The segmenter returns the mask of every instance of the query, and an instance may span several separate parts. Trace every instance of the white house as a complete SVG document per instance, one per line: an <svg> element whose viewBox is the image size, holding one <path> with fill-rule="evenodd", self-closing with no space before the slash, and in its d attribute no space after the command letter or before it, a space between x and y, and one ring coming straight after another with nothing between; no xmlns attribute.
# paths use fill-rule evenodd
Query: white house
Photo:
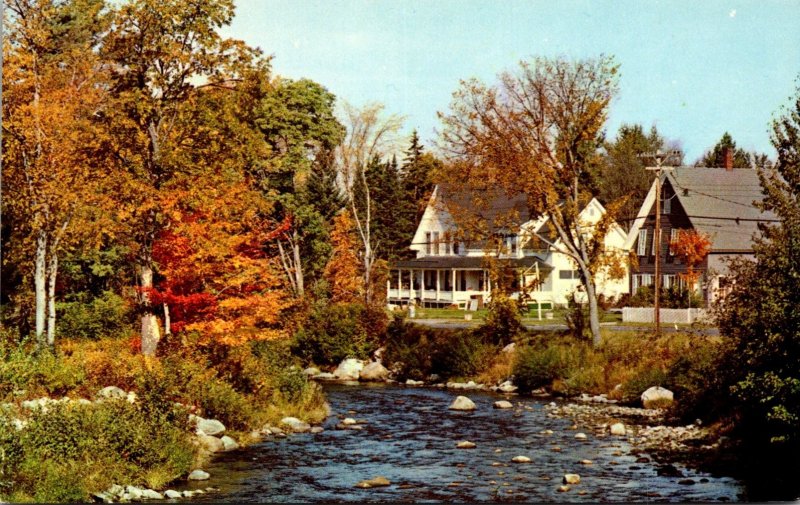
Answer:
<svg viewBox="0 0 800 505"><path fill-rule="evenodd" d="M416 258L397 262L393 265L387 285L387 299L390 304L403 305L413 301L423 306L444 307L456 305L463 308L473 299L479 306L490 299L492 289L488 261L502 261L516 274L512 284L516 296L525 291L532 301L554 305L566 305L569 297L580 285L576 263L566 254L559 251L561 241L546 242L549 229L546 218L531 219L524 194L509 199L504 194L484 195L484 204L477 210L472 200L459 193L440 185L435 188L410 246L416 253ZM483 228L482 236L495 238L491 243L485 239L468 241L459 230L453 215L464 215L467 207L476 221L473 226ZM624 263L625 275L617 281L601 276L598 280L598 294L613 298L628 292L627 256ZM606 211L596 199L592 199L580 213L581 222L588 229L598 222ZM607 251L622 250L627 234L615 222L604 240Z"/></svg>

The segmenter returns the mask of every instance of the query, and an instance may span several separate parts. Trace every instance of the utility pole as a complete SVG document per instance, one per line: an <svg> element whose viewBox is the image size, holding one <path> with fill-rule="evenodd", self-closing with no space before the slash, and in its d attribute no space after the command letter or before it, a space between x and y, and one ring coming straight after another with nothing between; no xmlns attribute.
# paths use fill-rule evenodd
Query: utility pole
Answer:
<svg viewBox="0 0 800 505"><path fill-rule="evenodd" d="M675 167L667 166L663 166L663 163L673 156L679 156L680 152L676 150L669 151L665 153L657 149L656 153L639 155L643 157L654 159L656 166L652 167L644 167L647 170L656 172L655 188L656 200L656 220L653 240L654 244L653 248L655 252L654 285L654 321L656 338L660 337L660 296L661 278L660 274L661 238L661 176L663 170L671 170Z"/></svg>

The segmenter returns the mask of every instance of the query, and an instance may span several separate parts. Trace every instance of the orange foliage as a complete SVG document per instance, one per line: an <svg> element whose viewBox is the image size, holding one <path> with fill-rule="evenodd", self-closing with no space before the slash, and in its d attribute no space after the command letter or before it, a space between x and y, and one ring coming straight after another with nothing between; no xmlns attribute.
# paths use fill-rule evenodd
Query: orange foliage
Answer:
<svg viewBox="0 0 800 505"><path fill-rule="evenodd" d="M679 275L692 287L699 276L699 272L695 272L693 268L702 263L710 251L712 243L708 234L702 233L694 229L679 230L675 239L670 244L671 251L683 261L687 266L687 272Z"/></svg>
<svg viewBox="0 0 800 505"><path fill-rule="evenodd" d="M330 286L331 292L331 302L352 302L362 300L364 295L364 283L361 268L361 263L357 255L357 241L354 230L354 223L348 212L340 212L334 219L334 227L331 233L331 240L334 249L332 255L325 268L324 275Z"/></svg>

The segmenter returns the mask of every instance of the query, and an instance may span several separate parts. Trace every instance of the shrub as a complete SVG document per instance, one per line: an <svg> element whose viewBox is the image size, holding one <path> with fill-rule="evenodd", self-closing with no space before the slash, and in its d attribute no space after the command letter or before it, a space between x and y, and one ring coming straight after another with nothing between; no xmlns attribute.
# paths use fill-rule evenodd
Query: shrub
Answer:
<svg viewBox="0 0 800 505"><path fill-rule="evenodd" d="M664 369L659 366L650 364L645 364L638 369L633 376L622 384L622 400L626 402L636 402L644 391L653 386L666 386L667 379L667 375Z"/></svg>
<svg viewBox="0 0 800 505"><path fill-rule="evenodd" d="M432 352L432 343L435 339L432 335L433 329L407 323L401 315L394 314L387 331L386 351L384 357L389 367L397 371L399 378L423 379L430 375L432 368L431 356Z"/></svg>
<svg viewBox="0 0 800 505"><path fill-rule="evenodd" d="M431 355L431 371L445 378L458 377L471 377L488 368L492 359L498 350L496 346L486 343L482 332L463 331L438 333Z"/></svg>
<svg viewBox="0 0 800 505"><path fill-rule="evenodd" d="M514 365L514 383L523 392L528 392L534 389L551 385L554 380L567 377L570 367L569 349L554 344L543 348L536 346L524 346L518 349Z"/></svg>
<svg viewBox="0 0 800 505"><path fill-rule="evenodd" d="M722 345L705 339L698 339L691 351L678 356L667 371L666 387L674 392L677 401L672 405L673 413L683 420L692 420L698 417L705 418L714 417L719 414L725 398L724 388L718 379L719 375L719 356L722 350Z"/></svg>
<svg viewBox="0 0 800 505"><path fill-rule="evenodd" d="M294 353L307 362L311 362L322 365L338 364L342 360L349 357L360 358L367 358L372 348L372 339L368 337L367 332L363 325L362 315L365 310L363 304L351 303L339 303L330 305L318 306L313 309L304 327L296 333L292 349Z"/></svg>
<svg viewBox="0 0 800 505"><path fill-rule="evenodd" d="M486 318L480 329L490 343L505 345L512 342L523 329L521 317L518 302L501 293L494 293L488 306L488 310Z"/></svg>
<svg viewBox="0 0 800 505"><path fill-rule="evenodd" d="M122 337L129 331L132 321L132 308L126 300L112 291L104 291L100 296L86 301L84 296L74 301L57 303L56 307L58 315L57 324L57 333L58 337L96 339L103 337Z"/></svg>
<svg viewBox="0 0 800 505"><path fill-rule="evenodd" d="M577 301L576 293L572 292L568 300L567 312L565 314L565 322L571 335L577 339L583 339L586 337L587 329L589 326L589 316L587 308L581 303Z"/></svg>

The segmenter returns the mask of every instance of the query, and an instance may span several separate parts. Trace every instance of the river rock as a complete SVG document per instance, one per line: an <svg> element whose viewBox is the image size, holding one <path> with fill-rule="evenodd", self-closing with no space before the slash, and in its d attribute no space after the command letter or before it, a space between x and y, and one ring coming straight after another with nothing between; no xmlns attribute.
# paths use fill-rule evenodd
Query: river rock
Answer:
<svg viewBox="0 0 800 505"><path fill-rule="evenodd" d="M312 376L311 378L314 380L335 380L336 378L337 377L333 374L328 372L324 372Z"/></svg>
<svg viewBox="0 0 800 505"><path fill-rule="evenodd" d="M357 424L357 421L355 419L351 418L344 418L341 423L342 424L346 426L355 425Z"/></svg>
<svg viewBox="0 0 800 505"><path fill-rule="evenodd" d="M164 495L152 489L144 489L141 494L141 497L145 499L150 499L159 500L164 499Z"/></svg>
<svg viewBox="0 0 800 505"><path fill-rule="evenodd" d="M515 392L518 388L510 381L505 381L498 386L498 390L505 393L511 393Z"/></svg>
<svg viewBox="0 0 800 505"><path fill-rule="evenodd" d="M644 391L641 396L642 405L647 409L662 408L667 406L673 402L674 398L673 392L665 388L657 386L653 386Z"/></svg>
<svg viewBox="0 0 800 505"><path fill-rule="evenodd" d="M360 371L360 380L365 381L385 381L389 376L389 370L380 363L376 361L368 364Z"/></svg>
<svg viewBox="0 0 800 505"><path fill-rule="evenodd" d="M460 449L471 449L476 447L476 444L470 441L462 441L457 443L456 447Z"/></svg>
<svg viewBox="0 0 800 505"><path fill-rule="evenodd" d="M97 397L101 399L118 399L127 398L127 393L123 390L115 386L108 386L98 391Z"/></svg>
<svg viewBox="0 0 800 505"><path fill-rule="evenodd" d="M315 367L309 367L303 370L303 374L310 377L313 376L321 374L321 370Z"/></svg>
<svg viewBox="0 0 800 505"><path fill-rule="evenodd" d="M578 440L585 440L587 439L587 435L584 433L580 432L576 434L574 438Z"/></svg>
<svg viewBox="0 0 800 505"><path fill-rule="evenodd" d="M317 434L322 432L325 430L321 427L319 426L315 426L310 429L310 433L315 434Z"/></svg>
<svg viewBox="0 0 800 505"><path fill-rule="evenodd" d="M419 386L424 385L424 381L419 381L411 379L407 379L405 383L405 385L412 386Z"/></svg>
<svg viewBox="0 0 800 505"><path fill-rule="evenodd" d="M281 420L281 424L288 426L293 432L298 433L303 433L308 431L312 428L309 424L298 419L293 417L285 417Z"/></svg>
<svg viewBox="0 0 800 505"><path fill-rule="evenodd" d="M476 407L473 401L468 398L464 396L457 396L454 401L450 404L449 409L452 410L468 411L475 410Z"/></svg>
<svg viewBox="0 0 800 505"><path fill-rule="evenodd" d="M479 388L479 385L474 382L475 381L470 380L464 385L463 389L470 390Z"/></svg>
<svg viewBox="0 0 800 505"><path fill-rule="evenodd" d="M524 456L516 456L512 458L512 462L517 463L530 463L531 461L532 460L528 457Z"/></svg>
<svg viewBox="0 0 800 505"><path fill-rule="evenodd" d="M223 443L224 451L229 451L234 450L239 448L239 444L231 437L226 435L220 438L221 442Z"/></svg>
<svg viewBox="0 0 800 505"><path fill-rule="evenodd" d="M140 500L143 496L143 490L135 486L130 485L125 487L125 491L130 497L130 498L134 500Z"/></svg>
<svg viewBox="0 0 800 505"><path fill-rule="evenodd" d="M353 358L347 358L341 362L333 374L338 380L352 380L356 381L359 380L361 370L365 367L363 361Z"/></svg>
<svg viewBox="0 0 800 505"><path fill-rule="evenodd" d="M566 484L573 484L571 485L579 484L581 479L579 475L577 474L565 474L563 477L563 483Z"/></svg>
<svg viewBox="0 0 800 505"><path fill-rule="evenodd" d="M510 402L505 400L502 400L494 402L493 407L497 409L506 409L513 408L513 404Z"/></svg>
<svg viewBox="0 0 800 505"><path fill-rule="evenodd" d="M198 469L196 469L191 472L187 478L189 479L187 480L207 480L210 478L210 474L202 470Z"/></svg>
<svg viewBox="0 0 800 505"><path fill-rule="evenodd" d="M356 487L368 489L368 488L389 486L390 482L386 477L379 476L372 479L360 481L356 486Z"/></svg>
<svg viewBox="0 0 800 505"><path fill-rule="evenodd" d="M615 423L610 426L610 433L613 435L622 436L626 435L626 429L624 424L622 423Z"/></svg>
<svg viewBox="0 0 800 505"><path fill-rule="evenodd" d="M209 419L197 418L196 428L204 434L213 436L220 435L225 432L226 428L223 423L217 420L213 419Z"/></svg>
<svg viewBox="0 0 800 505"><path fill-rule="evenodd" d="M571 488L567 485L562 485L558 487L558 492L568 492L570 489Z"/></svg>
<svg viewBox="0 0 800 505"><path fill-rule="evenodd" d="M224 451L225 447L224 442L220 439L216 437L208 435L202 434L198 435L198 439L201 445L207 450L212 453Z"/></svg>
<svg viewBox="0 0 800 505"><path fill-rule="evenodd" d="M504 347L501 352L504 353L513 353L515 350L515 343L512 342Z"/></svg>
<svg viewBox="0 0 800 505"><path fill-rule="evenodd" d="M170 489L169 489L164 492L165 496L170 499L176 499L181 497L183 493Z"/></svg>

